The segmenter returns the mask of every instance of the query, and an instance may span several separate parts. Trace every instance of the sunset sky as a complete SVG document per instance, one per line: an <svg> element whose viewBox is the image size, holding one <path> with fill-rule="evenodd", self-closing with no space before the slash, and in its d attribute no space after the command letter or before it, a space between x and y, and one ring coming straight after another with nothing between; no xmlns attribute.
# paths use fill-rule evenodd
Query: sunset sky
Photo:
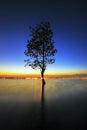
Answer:
<svg viewBox="0 0 87 130"><path fill-rule="evenodd" d="M87 73L87 5L85 0L80 0L82 1L76 0L0 0L0 73L1 75L9 73L19 73L24 74L22 73L28 74L33 73L38 74L40 70L32 70L32 69L28 67L24 67L25 64L23 60L28 58L24 55L25 48L26 50L26 43L29 38L29 26L34 26L34 25L39 23L42 21L50 21L52 30L53 30L53 37L55 44L55 46L58 51L58 52L55 57L56 61L53 65L48 65L46 72L46 73L51 74L75 73L73 74L82 73Z"/></svg>

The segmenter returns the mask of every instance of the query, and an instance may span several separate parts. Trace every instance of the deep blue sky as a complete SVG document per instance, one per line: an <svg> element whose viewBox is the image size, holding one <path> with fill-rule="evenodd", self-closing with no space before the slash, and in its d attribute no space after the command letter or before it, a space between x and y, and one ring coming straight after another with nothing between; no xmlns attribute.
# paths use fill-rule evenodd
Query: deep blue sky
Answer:
<svg viewBox="0 0 87 130"><path fill-rule="evenodd" d="M76 71L80 71L87 72L87 5L86 0L80 0L82 1L76 0L0 0L0 72L4 73L9 72L16 72L35 73L39 71L33 71L27 67L28 68L24 68L24 60L28 57L24 56L24 52L26 48L26 43L29 38L29 26L33 26L38 23L44 20L46 21L50 21L51 25L51 27L53 30L54 36L55 46L58 50L58 52L55 56L56 60L55 64L48 66L48 68L47 72L59 73L68 72L73 72L80 73Z"/></svg>

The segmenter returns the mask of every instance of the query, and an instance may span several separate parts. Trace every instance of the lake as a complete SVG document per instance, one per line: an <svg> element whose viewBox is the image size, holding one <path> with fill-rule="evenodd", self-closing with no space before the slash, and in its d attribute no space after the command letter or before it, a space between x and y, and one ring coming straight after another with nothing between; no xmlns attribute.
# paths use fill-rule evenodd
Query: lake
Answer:
<svg viewBox="0 0 87 130"><path fill-rule="evenodd" d="M86 123L87 117L87 80L81 79L46 79L46 84L43 86L40 79L0 79L0 130L27 130L31 130L35 129L42 130L54 129L63 130L85 130L87 127Z"/></svg>

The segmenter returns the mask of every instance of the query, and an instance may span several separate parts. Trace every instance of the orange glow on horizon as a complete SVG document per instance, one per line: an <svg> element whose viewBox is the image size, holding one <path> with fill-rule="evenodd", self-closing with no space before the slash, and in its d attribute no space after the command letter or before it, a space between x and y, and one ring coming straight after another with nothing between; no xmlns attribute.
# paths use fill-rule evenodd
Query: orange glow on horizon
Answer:
<svg viewBox="0 0 87 130"><path fill-rule="evenodd" d="M19 68L14 67L14 69L12 69L8 68L10 69L6 68L7 69L2 68L0 71L0 76L5 77L5 76L8 77L6 76L11 77L11 76L14 77L25 77L26 78L31 76L32 78L32 76L35 77L41 77L40 71L38 70L28 69L26 68L22 69L21 67ZM87 69L82 68L84 69L71 69L67 68L69 69L65 68L57 68L59 69L52 68L48 68L50 69L46 70L44 74L45 78L48 76L64 75L68 75L83 74L87 74Z"/></svg>
<svg viewBox="0 0 87 130"><path fill-rule="evenodd" d="M35 72L35 74L31 73L27 74L29 73L25 73L21 72L23 73L9 72L0 72L0 77L7 77L20 78L41 78L41 74L39 73L36 74ZM66 72L56 72L52 73L54 72L46 73L48 72L44 73L44 77L46 80L49 76L51 78L52 77L61 76L61 77L69 75L83 74L87 74L87 73L86 69L85 71L80 71L82 70L78 71Z"/></svg>

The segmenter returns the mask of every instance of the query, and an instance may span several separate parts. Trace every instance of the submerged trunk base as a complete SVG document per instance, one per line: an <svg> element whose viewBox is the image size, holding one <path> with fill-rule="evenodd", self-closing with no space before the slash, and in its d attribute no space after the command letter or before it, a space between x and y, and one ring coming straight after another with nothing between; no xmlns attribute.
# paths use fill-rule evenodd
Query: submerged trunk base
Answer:
<svg viewBox="0 0 87 130"><path fill-rule="evenodd" d="M45 83L44 76L44 71L42 71L41 74L42 84L45 85L46 81Z"/></svg>

